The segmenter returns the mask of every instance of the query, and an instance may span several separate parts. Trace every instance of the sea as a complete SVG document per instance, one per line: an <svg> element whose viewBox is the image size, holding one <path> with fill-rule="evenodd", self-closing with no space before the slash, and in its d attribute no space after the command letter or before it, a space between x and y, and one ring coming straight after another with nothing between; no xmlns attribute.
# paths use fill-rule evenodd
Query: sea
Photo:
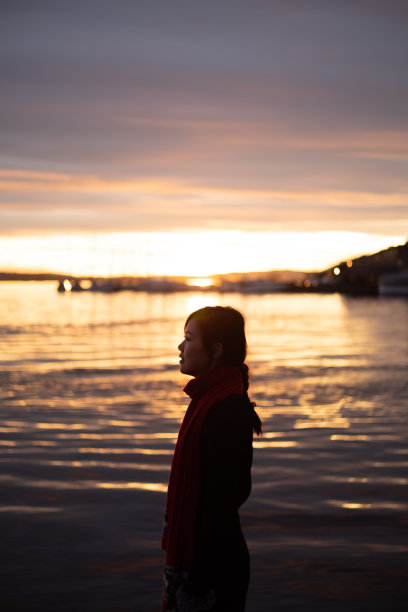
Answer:
<svg viewBox="0 0 408 612"><path fill-rule="evenodd" d="M247 611L330 609L393 610L405 607L408 542L406 535L408 503L408 299L395 297L348 297L337 294L250 294L206 292L152 293L126 291L111 294L88 292L59 294L55 282L1 282L0 287L0 520L3 525L3 610L159 611L163 554L160 548L161 522L172 454L188 399L182 389L189 379L178 372L178 348L187 314L205 305L231 305L246 316L250 394L263 423L263 436L254 438L253 486L251 495L241 509L241 520L251 554L252 572Z"/></svg>

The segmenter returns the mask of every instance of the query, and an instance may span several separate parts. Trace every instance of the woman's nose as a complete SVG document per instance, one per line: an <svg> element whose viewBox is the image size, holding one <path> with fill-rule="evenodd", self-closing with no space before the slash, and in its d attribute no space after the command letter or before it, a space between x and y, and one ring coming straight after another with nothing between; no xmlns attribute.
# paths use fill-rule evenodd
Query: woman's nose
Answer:
<svg viewBox="0 0 408 612"><path fill-rule="evenodd" d="M178 345L178 350L181 351L183 350L184 345L184 341L182 342Z"/></svg>

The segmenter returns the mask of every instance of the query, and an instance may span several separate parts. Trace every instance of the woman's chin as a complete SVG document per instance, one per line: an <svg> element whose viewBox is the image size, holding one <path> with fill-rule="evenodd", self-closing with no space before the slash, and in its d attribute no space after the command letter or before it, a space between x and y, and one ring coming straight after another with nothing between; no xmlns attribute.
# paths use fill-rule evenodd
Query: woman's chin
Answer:
<svg viewBox="0 0 408 612"><path fill-rule="evenodd" d="M191 372L188 368L184 363L180 363L179 368L180 373L181 373L188 376L195 376L195 374Z"/></svg>

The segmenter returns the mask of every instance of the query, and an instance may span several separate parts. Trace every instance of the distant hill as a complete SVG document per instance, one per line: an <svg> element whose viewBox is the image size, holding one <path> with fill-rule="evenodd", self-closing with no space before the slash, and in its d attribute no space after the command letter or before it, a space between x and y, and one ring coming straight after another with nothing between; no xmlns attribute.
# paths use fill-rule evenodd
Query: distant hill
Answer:
<svg viewBox="0 0 408 612"><path fill-rule="evenodd" d="M348 294L374 294L378 293L380 279L385 275L401 273L408 271L408 241L404 245L394 246L370 255L365 255L351 260L343 261L319 274L319 287Z"/></svg>
<svg viewBox="0 0 408 612"><path fill-rule="evenodd" d="M349 263L351 261L355 270L362 271L366 270L375 271L378 273L397 271L408 267L408 240L404 245L394 246L375 253L361 256L348 261ZM341 266L347 265L347 261L346 260L336 265Z"/></svg>
<svg viewBox="0 0 408 612"><path fill-rule="evenodd" d="M71 275L67 275L56 273L35 273L37 272L30 273L26 272L22 273L14 272L0 272L0 281L48 281L53 280L58 281L66 278L70 279L75 278Z"/></svg>

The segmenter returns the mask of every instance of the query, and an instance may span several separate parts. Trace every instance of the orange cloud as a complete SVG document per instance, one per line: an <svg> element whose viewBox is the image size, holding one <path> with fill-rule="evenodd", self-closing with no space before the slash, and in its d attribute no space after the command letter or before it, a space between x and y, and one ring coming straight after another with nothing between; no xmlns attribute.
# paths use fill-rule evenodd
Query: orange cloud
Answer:
<svg viewBox="0 0 408 612"><path fill-rule="evenodd" d="M303 190L299 188L291 190L280 190L266 189L214 187L195 185L191 183L168 179L141 179L125 180L112 177L108 178L99 177L95 175L48 173L41 172L3 169L0 173L0 187L6 192L18 192L22 194L32 193L33 191L62 193L67 192L75 193L132 194L150 194L174 196L190 196L199 197L210 204L215 202L220 205L236 205L242 200L247 203L249 199L275 201L295 201L323 203L330 206L332 204L346 206L353 205L357 202L362 205L373 206L382 206L386 205L401 206L407 206L407 198L405 194L352 191L344 190ZM31 206L28 199L24 207Z"/></svg>

